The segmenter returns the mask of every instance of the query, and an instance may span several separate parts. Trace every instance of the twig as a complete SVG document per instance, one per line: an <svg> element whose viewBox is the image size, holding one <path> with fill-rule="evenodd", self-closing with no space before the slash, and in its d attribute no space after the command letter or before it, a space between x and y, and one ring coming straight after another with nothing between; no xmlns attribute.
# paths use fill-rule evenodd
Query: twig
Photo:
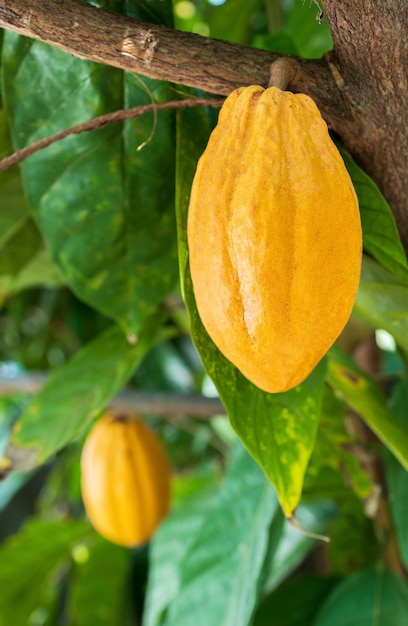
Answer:
<svg viewBox="0 0 408 626"><path fill-rule="evenodd" d="M189 99L169 101L161 103L152 103L119 110L110 113L95 117L87 121L72 127L63 130L35 142L28 146L23 148L4 158L0 162L0 171L5 170L18 163L40 150L45 148L54 143L63 139L68 136L102 128L111 123L122 122L126 120L135 118L149 112L166 109L173 109L199 106L212 107L221 107L224 100L221 98L214 99L198 98L189 98Z"/></svg>
<svg viewBox="0 0 408 626"><path fill-rule="evenodd" d="M156 415L170 419L185 416L200 419L207 419L215 415L225 415L226 411L220 400L216 398L210 398L197 394L188 394L164 392L146 392L131 390L124 390L119 393L108 402L108 406L116 411L128 414L135 413ZM29 395L39 393L47 380L47 376L43 374L31 374L13 377L0 376L0 397L18 394L25 394Z"/></svg>

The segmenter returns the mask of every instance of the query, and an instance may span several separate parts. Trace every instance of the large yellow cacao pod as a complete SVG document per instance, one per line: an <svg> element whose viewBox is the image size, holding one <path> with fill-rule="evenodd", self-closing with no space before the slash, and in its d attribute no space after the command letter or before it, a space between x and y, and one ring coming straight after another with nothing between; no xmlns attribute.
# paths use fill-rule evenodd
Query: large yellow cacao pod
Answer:
<svg viewBox="0 0 408 626"><path fill-rule="evenodd" d="M124 546L135 546L145 543L153 534L159 524L168 512L170 500L170 465L163 447L156 435L138 418L117 417L107 414L97 422L86 439L81 456L81 487L84 506L91 523L100 534L111 541Z"/></svg>
<svg viewBox="0 0 408 626"><path fill-rule="evenodd" d="M284 392L304 380L338 337L350 316L358 287L361 266L362 236L357 198L343 161L314 102L305 94L294 94L272 87L251 86L235 90L226 100L220 112L218 123L199 162L193 183L188 216L188 239L191 276L199 314L208 333L221 352L254 384L268 392Z"/></svg>

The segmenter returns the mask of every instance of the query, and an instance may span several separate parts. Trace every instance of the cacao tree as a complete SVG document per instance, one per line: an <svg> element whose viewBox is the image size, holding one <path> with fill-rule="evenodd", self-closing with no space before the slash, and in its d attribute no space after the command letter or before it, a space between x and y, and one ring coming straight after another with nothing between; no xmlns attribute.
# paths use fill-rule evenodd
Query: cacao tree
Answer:
<svg viewBox="0 0 408 626"><path fill-rule="evenodd" d="M408 21L406 3L395 0L91 0L0 0L1 54L0 165L1 428L0 545L0 623L21 625L88 624L160 626L267 626L300 626L404 624L408 613L408 532L407 528L408 460L408 264L407 166ZM291 60L287 91L309 95L318 107L343 158L358 197L365 255L352 316L341 336L304 382L283 393L266 393L250 382L222 355L206 333L198 314L189 270L187 216L192 179L225 98L237 87L269 84L271 66L280 58ZM107 411L131 417L138 413L158 433L172 461L173 482L171 510L150 543L129 549L110 543L92 530L80 494L80 453L91 427Z"/></svg>

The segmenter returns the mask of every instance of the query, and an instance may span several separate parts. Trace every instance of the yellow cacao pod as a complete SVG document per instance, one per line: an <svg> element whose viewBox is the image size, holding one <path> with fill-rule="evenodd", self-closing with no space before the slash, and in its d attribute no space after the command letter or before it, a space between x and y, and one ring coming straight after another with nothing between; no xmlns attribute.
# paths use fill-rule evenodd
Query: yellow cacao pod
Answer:
<svg viewBox="0 0 408 626"><path fill-rule="evenodd" d="M159 524L169 511L171 470L164 448L154 432L138 418L118 417L107 414L97 422L86 439L81 456L81 487L84 506L91 523L102 536L117 544L132 547L143 544L150 539Z"/></svg>
<svg viewBox="0 0 408 626"><path fill-rule="evenodd" d="M303 94L294 94L272 87L251 86L235 90L226 100L220 112L218 123L198 164L192 187L188 218L189 263L198 311L204 326L219 350L253 383L267 392L282 392L294 387L305 379L339 336L350 316L358 287L361 266L362 236L357 198L343 161L313 100Z"/></svg>

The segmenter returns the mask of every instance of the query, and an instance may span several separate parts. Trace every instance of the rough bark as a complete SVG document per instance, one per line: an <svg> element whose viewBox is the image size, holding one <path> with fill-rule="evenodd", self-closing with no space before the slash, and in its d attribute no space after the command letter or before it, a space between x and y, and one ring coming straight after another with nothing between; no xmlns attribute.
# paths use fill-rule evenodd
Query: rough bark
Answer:
<svg viewBox="0 0 408 626"><path fill-rule="evenodd" d="M333 60L344 82L343 92L349 101L354 118L353 133L347 140L347 148L370 176L375 180L392 207L406 250L408 246L408 187L406 182L408 167L408 108L406 103L408 92L408 4L402 0L324 0L323 4L330 24L334 42ZM343 136L340 128L338 135Z"/></svg>
<svg viewBox="0 0 408 626"><path fill-rule="evenodd" d="M408 192L405 181L408 164L408 109L405 104L408 86L408 9L405 2L397 0L323 0L322 4L333 33L334 51L321 60L299 60L299 70L290 85L291 90L309 94L317 103L330 128L336 132L344 146L379 186L394 212L404 245L408 250ZM60 48L76 56L164 80L199 88L210 93L226 95L237 86L248 84L267 85L270 65L278 55L151 24L102 10L75 0L0 0L0 26Z"/></svg>

